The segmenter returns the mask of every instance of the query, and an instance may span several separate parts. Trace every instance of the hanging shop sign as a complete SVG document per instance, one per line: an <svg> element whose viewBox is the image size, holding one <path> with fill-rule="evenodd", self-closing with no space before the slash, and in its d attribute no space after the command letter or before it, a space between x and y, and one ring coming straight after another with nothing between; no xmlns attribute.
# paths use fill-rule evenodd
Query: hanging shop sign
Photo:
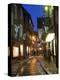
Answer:
<svg viewBox="0 0 60 80"><path fill-rule="evenodd" d="M14 37L17 38L18 34L18 32L19 26L15 25L14 28L15 26L14 32L15 30Z"/></svg>
<svg viewBox="0 0 60 80"><path fill-rule="evenodd" d="M20 25L19 28L20 26L19 31L19 37L22 38L23 36L23 25L21 23Z"/></svg>

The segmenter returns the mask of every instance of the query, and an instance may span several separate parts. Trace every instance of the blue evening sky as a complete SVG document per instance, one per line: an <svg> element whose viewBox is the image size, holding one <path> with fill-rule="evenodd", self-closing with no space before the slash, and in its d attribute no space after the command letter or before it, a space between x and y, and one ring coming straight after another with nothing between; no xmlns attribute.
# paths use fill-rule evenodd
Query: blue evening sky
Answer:
<svg viewBox="0 0 60 80"><path fill-rule="evenodd" d="M37 17L43 17L44 15L44 10L42 5L33 5L23 4L23 6L30 14L31 15L34 26L34 31L37 31Z"/></svg>

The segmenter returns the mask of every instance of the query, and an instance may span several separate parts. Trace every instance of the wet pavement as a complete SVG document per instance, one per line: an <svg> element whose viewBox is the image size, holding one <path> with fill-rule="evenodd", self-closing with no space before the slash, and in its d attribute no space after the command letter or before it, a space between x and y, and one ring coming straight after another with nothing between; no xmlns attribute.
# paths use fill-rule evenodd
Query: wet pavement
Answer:
<svg viewBox="0 0 60 80"><path fill-rule="evenodd" d="M45 72L40 64L40 63L37 58L38 57L33 57L33 58L24 63L23 63L21 67L19 67L17 74L17 76L21 76L30 75L39 75L46 74L46 72Z"/></svg>
<svg viewBox="0 0 60 80"><path fill-rule="evenodd" d="M40 56L33 56L23 61L17 60L12 61L12 74L11 72L12 76L24 76L37 75L51 74L55 74L59 72L57 72L56 63L55 65L54 61L49 62L49 61L44 58L43 55L38 55Z"/></svg>

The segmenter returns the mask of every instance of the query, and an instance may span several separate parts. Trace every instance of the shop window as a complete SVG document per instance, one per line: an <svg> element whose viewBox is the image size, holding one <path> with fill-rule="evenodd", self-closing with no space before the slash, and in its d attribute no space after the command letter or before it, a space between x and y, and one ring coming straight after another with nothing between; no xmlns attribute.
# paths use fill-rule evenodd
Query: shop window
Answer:
<svg viewBox="0 0 60 80"><path fill-rule="evenodd" d="M23 55L23 45L20 45L20 51L22 57Z"/></svg>
<svg viewBox="0 0 60 80"><path fill-rule="evenodd" d="M19 48L17 47L13 47L13 57L18 57L19 55Z"/></svg>

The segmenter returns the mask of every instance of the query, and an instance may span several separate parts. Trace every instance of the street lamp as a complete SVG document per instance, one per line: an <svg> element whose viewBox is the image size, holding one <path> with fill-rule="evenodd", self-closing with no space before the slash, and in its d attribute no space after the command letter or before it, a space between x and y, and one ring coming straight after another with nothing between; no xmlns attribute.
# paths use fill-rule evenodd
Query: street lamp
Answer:
<svg viewBox="0 0 60 80"><path fill-rule="evenodd" d="M36 40L35 36L32 36L32 40L35 41Z"/></svg>
<svg viewBox="0 0 60 80"><path fill-rule="evenodd" d="M46 30L47 28L47 32L48 34L48 30L51 29L52 25L53 27L53 11L54 7L52 6L46 6L44 7L45 17L45 27L48 27L44 29Z"/></svg>
<svg viewBox="0 0 60 80"><path fill-rule="evenodd" d="M48 17L52 15L52 12L54 8L52 7L54 6L45 6L44 9Z"/></svg>
<svg viewBox="0 0 60 80"><path fill-rule="evenodd" d="M48 11L48 6L45 6L45 11Z"/></svg>

